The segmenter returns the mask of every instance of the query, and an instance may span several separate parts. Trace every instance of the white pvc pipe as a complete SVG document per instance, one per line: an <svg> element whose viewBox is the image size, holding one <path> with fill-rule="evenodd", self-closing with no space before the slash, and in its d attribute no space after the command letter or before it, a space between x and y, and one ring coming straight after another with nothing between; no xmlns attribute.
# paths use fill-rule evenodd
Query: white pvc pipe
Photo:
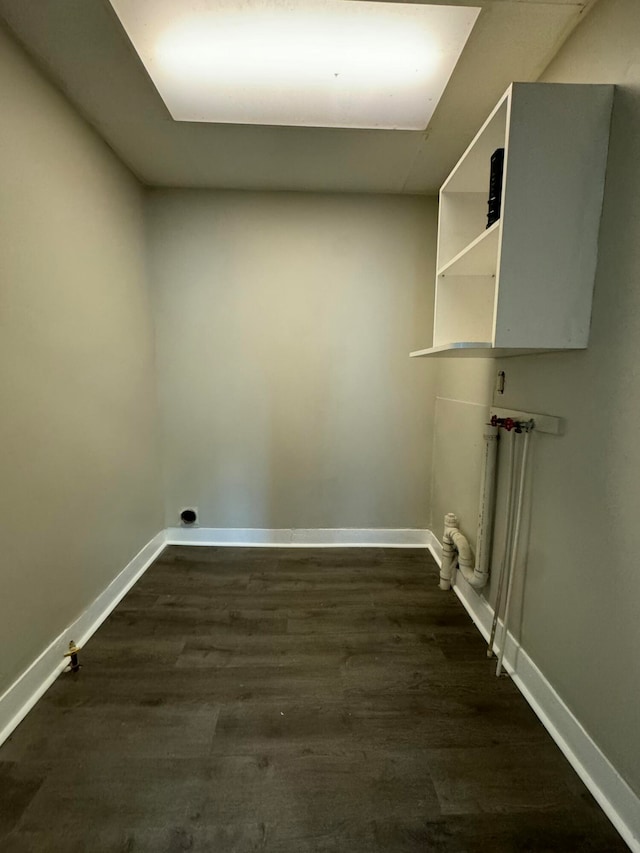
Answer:
<svg viewBox="0 0 640 853"><path fill-rule="evenodd" d="M458 530L458 520L454 513L449 513L445 515L444 524L444 530L442 544L442 559L440 573L440 589L447 590L451 589L451 582L457 566L457 551L451 537L451 533Z"/></svg>
<svg viewBox="0 0 640 853"><path fill-rule="evenodd" d="M485 586L488 580L491 554L491 545L496 498L496 486L498 439L498 428L487 425L484 434L483 483L481 490L476 542L477 552L476 567L472 578L463 570L463 574L470 584L476 587Z"/></svg>
<svg viewBox="0 0 640 853"><path fill-rule="evenodd" d="M460 569L467 582L476 588L483 588L488 581L491 544L491 537L496 497L495 493L496 483L498 428L488 425L485 430L484 439L483 471L481 484L477 536L477 553L475 561L471 547L466 537L460 531L457 517L452 513L445 515L445 525L443 537L442 562L440 573L440 589L449 589L455 579L456 568Z"/></svg>
<svg viewBox="0 0 640 853"><path fill-rule="evenodd" d="M528 429L525 434L518 489L518 496L514 524L514 533L510 557L505 608L503 619L503 625L501 637L501 643L496 670L496 677L501 675L508 629L508 622L513 585L520 533L527 470L531 431Z"/></svg>
<svg viewBox="0 0 640 853"><path fill-rule="evenodd" d="M503 585L506 567L509 563L513 523L513 513L515 478L515 433L512 432L509 437L509 454L507 480L508 488L505 509L505 527L495 604L491 630L487 650L487 657L491 658L493 654L493 648L502 598Z"/></svg>

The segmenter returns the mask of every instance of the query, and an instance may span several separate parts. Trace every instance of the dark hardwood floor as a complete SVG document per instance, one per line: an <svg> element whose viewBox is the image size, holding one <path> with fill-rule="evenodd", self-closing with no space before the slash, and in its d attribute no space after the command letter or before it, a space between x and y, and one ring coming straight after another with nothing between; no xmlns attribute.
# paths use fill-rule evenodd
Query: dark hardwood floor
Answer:
<svg viewBox="0 0 640 853"><path fill-rule="evenodd" d="M101 853L105 851L184 851L296 853L398 853L410 850L431 853L611 853L628 850L509 679L497 680L483 641L454 594L438 591L436 566L425 551L394 549L253 549L172 547L151 567L81 653L82 672L62 675L0 751L0 850L4 853Z"/></svg>

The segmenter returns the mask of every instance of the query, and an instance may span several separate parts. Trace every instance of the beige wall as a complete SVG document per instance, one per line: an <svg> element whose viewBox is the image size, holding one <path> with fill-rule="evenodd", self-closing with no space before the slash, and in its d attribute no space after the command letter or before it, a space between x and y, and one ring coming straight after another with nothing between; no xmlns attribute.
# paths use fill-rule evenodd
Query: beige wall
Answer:
<svg viewBox="0 0 640 853"><path fill-rule="evenodd" d="M640 109L640 4L635 0L601 0L542 78L552 82L612 82L620 85L615 100L589 351L579 354L516 359L502 364L507 373L506 403L566 417L568 435L557 441L539 442L532 513L532 541L522 624L522 642L617 768L640 795L640 741L636 736L640 690L640 617L640 573L637 560L640 553L640 449L637 426L640 421Z"/></svg>
<svg viewBox="0 0 640 853"><path fill-rule="evenodd" d="M142 191L107 148L37 72L4 31L0 30L0 353L0 484L0 586L0 693L98 595L147 541L163 527L158 456L154 434L153 348L145 273Z"/></svg>
<svg viewBox="0 0 640 853"><path fill-rule="evenodd" d="M415 198L194 191L153 191L149 198L148 215L158 343L159 386L162 412L167 526L177 525L183 506L198 505L202 527L424 527L429 520L429 480L434 366L408 359L408 350L429 344L435 260L435 201Z"/></svg>
<svg viewBox="0 0 640 853"><path fill-rule="evenodd" d="M640 794L640 740L636 737L640 678L638 651L640 644L640 572L637 565L640 552L640 443L637 438L640 413L640 4L637 0L600 0L569 40L541 79L552 82L618 83L614 108L590 346L586 352L505 359L482 366L449 362L439 377L438 393L488 403L495 369L506 370L506 392L499 405L566 417L566 434L559 438L538 435L535 442L535 465L530 508L530 540L526 581L517 596L521 611L516 623L523 646L633 789ZM436 423L436 444L446 448L453 438L437 438L455 428L449 407ZM434 496L434 513L456 508L460 491L444 504L440 494ZM434 478L452 456L444 452L444 462L436 455ZM468 379L475 369L477 375L470 389Z"/></svg>
<svg viewBox="0 0 640 853"><path fill-rule="evenodd" d="M494 360L488 359L450 359L437 359L434 418L433 466L431 488L431 525L438 538L442 536L444 514L454 511L458 516L463 530L475 546L478 501L481 479L481 464L483 440L483 426L487 421L495 372Z"/></svg>

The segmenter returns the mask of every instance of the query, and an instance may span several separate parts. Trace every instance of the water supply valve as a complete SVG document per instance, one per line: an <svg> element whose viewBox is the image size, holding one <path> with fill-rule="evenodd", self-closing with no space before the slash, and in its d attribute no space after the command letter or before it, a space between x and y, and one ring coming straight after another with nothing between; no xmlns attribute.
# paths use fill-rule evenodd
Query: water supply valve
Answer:
<svg viewBox="0 0 640 853"><path fill-rule="evenodd" d="M500 418L495 415L491 417L490 425L494 427L502 428L510 431L514 429L517 423L516 421L509 417L505 418Z"/></svg>
<svg viewBox="0 0 640 853"><path fill-rule="evenodd" d="M80 648L76 646L75 642L73 640L69 642L68 650L63 656L70 658L68 669L65 671L76 673L80 670L81 666L78 659L78 655Z"/></svg>
<svg viewBox="0 0 640 853"><path fill-rule="evenodd" d="M510 417L500 418L494 414L491 418L490 423L491 426L504 429L508 432L514 431L518 434L531 431L535 427L535 422L531 419L527 421L522 421L516 420Z"/></svg>

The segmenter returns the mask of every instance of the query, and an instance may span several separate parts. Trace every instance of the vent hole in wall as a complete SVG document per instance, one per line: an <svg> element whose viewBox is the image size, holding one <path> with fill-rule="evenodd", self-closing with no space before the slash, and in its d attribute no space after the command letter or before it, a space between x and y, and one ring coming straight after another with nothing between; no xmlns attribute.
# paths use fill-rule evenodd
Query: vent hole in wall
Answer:
<svg viewBox="0 0 640 853"><path fill-rule="evenodd" d="M194 525L197 521L197 513L195 509L187 508L182 510L180 514L180 518L183 525L190 526Z"/></svg>

